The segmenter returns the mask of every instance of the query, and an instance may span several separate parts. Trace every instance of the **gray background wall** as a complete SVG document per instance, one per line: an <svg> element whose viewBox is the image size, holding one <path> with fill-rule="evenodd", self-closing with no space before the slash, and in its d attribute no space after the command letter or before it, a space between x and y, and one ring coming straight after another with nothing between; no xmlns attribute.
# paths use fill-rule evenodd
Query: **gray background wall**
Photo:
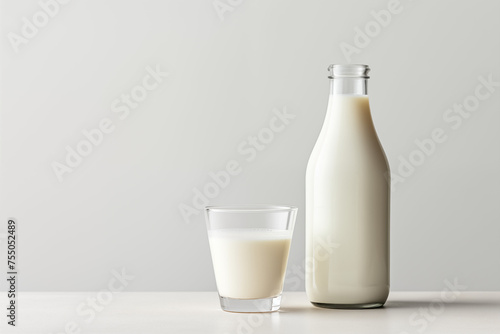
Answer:
<svg viewBox="0 0 500 334"><path fill-rule="evenodd" d="M470 290L500 290L500 175L500 114L500 26L498 1L401 1L397 7L390 1L169 1L75 0L49 8L53 16L43 15L38 1L1 1L0 84L1 129L0 240L2 264L5 257L6 217L13 216L19 220L20 290L98 290L104 288L115 270L134 276L127 290L215 290L203 214L194 214L185 220L179 210L192 205L195 187L201 191L211 182L210 173L224 169L228 161L237 160L242 170L209 200L210 204L267 203L296 205L300 209L290 256L287 289L303 290L304 232L304 179L306 164L324 118L328 95L327 65L333 63L368 63L372 69L369 90L374 121L394 174L401 176L392 197L391 256L392 290L439 290L455 279ZM274 116L273 110L295 116L256 156L241 151L249 148L248 137L258 135ZM64 165L68 147L78 149L90 152L58 179L52 167L56 161ZM430 138L437 127L447 139L422 159L415 141ZM109 133L94 138L97 145L88 146L81 131L95 129L102 122ZM396 12L382 27L370 12L389 8ZM140 88L144 77L158 68L169 75L145 82L151 90ZM495 81L497 86L478 88L482 100L473 97L481 77ZM401 158L421 163L402 177ZM357 29L370 29L370 40L355 40ZM133 93L139 101L132 109L120 100ZM348 44L358 48L349 58L340 49ZM464 103L471 112L457 113L448 109ZM22 17L39 26L35 32ZM219 15L213 4L221 6L225 11Z"/></svg>

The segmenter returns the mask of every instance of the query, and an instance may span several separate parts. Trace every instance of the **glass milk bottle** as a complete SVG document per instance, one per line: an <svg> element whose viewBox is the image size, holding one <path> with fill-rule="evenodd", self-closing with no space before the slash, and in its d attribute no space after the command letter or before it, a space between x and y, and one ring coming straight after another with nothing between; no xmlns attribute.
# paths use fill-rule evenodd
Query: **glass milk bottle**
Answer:
<svg viewBox="0 0 500 334"><path fill-rule="evenodd" d="M306 290L309 299L314 306L330 308L371 308L383 306L388 296L389 290L389 242L390 184L386 178L389 174L389 168L386 157L375 130L372 120L367 92L367 86L369 67L365 65L330 65L330 96L325 121L308 163L306 177Z"/></svg>

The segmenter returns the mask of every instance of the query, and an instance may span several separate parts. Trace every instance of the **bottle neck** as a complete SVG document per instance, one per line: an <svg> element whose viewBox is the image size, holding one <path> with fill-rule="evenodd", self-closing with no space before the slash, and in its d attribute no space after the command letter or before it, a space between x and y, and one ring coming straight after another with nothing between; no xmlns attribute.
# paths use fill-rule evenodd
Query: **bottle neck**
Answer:
<svg viewBox="0 0 500 334"><path fill-rule="evenodd" d="M342 78L330 78L330 95L367 95L367 78L353 78L346 77Z"/></svg>

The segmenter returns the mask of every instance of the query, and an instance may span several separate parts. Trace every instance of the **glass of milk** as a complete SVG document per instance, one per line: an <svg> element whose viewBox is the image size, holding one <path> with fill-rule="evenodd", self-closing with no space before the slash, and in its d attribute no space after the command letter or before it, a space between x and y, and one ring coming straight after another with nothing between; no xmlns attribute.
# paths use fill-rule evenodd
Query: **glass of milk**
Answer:
<svg viewBox="0 0 500 334"><path fill-rule="evenodd" d="M205 210L209 242L221 307L224 311L235 312L271 312L279 309L291 240L297 211L297 207L281 206L247 206L221 207L209 206Z"/></svg>

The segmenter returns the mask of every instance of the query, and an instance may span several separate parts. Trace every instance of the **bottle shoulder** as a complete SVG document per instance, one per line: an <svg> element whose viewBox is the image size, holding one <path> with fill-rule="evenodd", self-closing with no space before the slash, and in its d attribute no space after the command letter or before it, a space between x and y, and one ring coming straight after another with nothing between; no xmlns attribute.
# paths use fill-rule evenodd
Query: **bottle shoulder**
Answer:
<svg viewBox="0 0 500 334"><path fill-rule="evenodd" d="M361 172L366 169L376 170L389 173L389 164L384 150L376 134L373 136L363 136L343 138L339 136L331 138L325 136L317 141L310 156L307 167L307 173L315 173L321 170L328 172L335 169L339 169L357 171Z"/></svg>

